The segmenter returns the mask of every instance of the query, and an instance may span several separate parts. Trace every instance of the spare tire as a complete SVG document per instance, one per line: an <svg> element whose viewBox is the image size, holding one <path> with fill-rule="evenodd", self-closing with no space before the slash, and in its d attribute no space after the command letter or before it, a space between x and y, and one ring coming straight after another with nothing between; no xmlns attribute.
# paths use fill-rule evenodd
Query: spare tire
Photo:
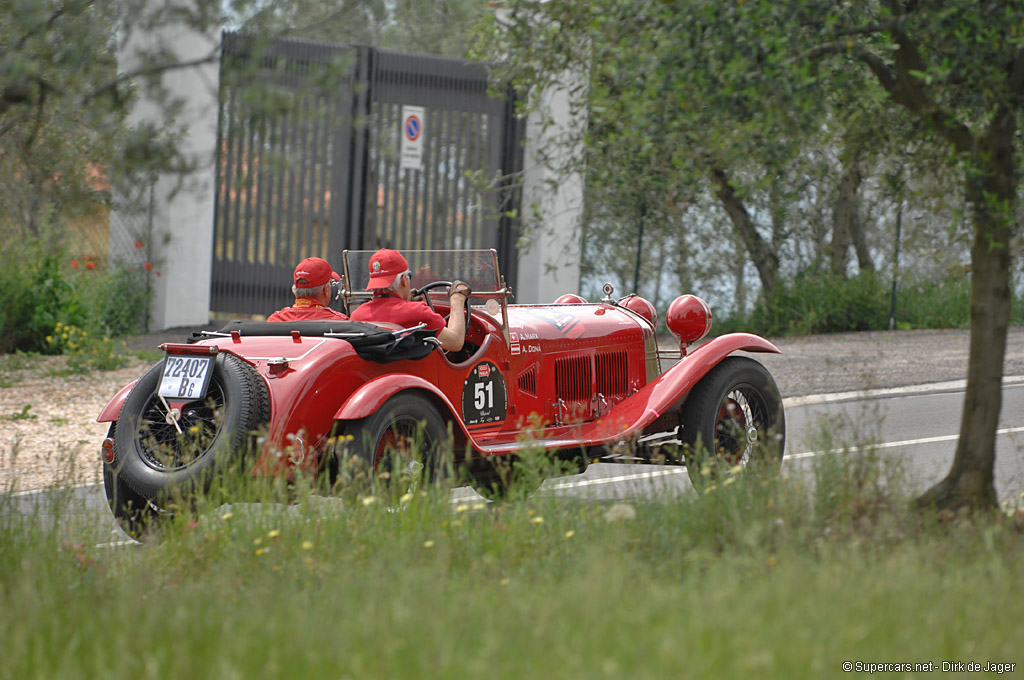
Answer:
<svg viewBox="0 0 1024 680"><path fill-rule="evenodd" d="M109 466L114 489L120 487L129 491L121 496L132 501L143 498L157 509L170 494L186 496L205 490L213 476L244 461L255 444L255 432L269 420L270 402L267 386L251 365L231 354L221 354L216 357L206 397L183 405L176 427L157 391L164 364L160 362L149 369L136 384L125 400L117 422L113 448L114 460ZM115 516L124 516L115 508Z"/></svg>

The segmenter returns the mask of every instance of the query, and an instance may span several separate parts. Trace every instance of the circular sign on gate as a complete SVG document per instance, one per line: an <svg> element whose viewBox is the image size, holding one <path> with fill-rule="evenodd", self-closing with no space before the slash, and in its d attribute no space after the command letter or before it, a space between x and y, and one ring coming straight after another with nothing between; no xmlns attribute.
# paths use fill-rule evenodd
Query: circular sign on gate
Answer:
<svg viewBox="0 0 1024 680"><path fill-rule="evenodd" d="M419 137L421 133L421 121L417 115L410 115L406 118L405 125L405 134L410 141L416 141Z"/></svg>

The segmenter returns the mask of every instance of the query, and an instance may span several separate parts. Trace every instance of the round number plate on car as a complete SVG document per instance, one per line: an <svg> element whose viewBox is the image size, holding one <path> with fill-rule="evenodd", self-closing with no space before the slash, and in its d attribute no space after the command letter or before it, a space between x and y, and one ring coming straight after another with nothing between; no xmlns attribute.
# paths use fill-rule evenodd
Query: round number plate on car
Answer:
<svg viewBox="0 0 1024 680"><path fill-rule="evenodd" d="M497 366L488 361L483 361L473 368L465 381L462 396L462 409L464 422L468 426L486 424L503 421L507 415L507 395L505 381Z"/></svg>

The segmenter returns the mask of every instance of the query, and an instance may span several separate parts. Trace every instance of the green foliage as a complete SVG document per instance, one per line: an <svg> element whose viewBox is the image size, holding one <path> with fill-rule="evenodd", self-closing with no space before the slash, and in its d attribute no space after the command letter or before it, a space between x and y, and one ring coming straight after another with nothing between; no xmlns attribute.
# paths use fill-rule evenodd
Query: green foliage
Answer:
<svg viewBox="0 0 1024 680"><path fill-rule="evenodd" d="M59 320L74 323L83 323L83 311L69 278L68 268L61 255L46 251L45 246L15 241L0 252L0 352L10 352L15 350L47 352L45 336L51 333Z"/></svg>
<svg viewBox="0 0 1024 680"><path fill-rule="evenodd" d="M86 308L89 327L111 337L117 337L145 332L152 291L148 283L146 267L132 268L119 264L92 277L83 272L77 283L78 292Z"/></svg>
<svg viewBox="0 0 1024 680"><path fill-rule="evenodd" d="M106 371L124 365L123 343L112 342L110 338L143 331L150 294L143 271L132 271L120 266L110 271L92 259L72 259L59 250L50 252L44 242L14 242L0 253L0 353L17 351L68 354L70 368L75 371L84 371L94 368Z"/></svg>
<svg viewBox="0 0 1024 680"><path fill-rule="evenodd" d="M888 324L888 298L886 288L873 273L863 273L849 279L827 272L803 272L790 284L780 285L771 301L758 303L750 319L751 324L757 331L770 336L801 335L805 334L884 329Z"/></svg>
<svg viewBox="0 0 1024 680"><path fill-rule="evenodd" d="M902 327L919 329L930 328L967 328L970 323L970 278L966 276L958 276L936 281L911 278L901 284L898 292L896 319Z"/></svg>
<svg viewBox="0 0 1024 680"><path fill-rule="evenodd" d="M46 337L46 343L51 352L65 354L68 358L68 370L73 373L86 373L92 370L115 370L128 365L129 357L125 352L125 343L113 341L108 335L97 336L95 332L72 325L68 325L58 322L54 329L54 334Z"/></svg>
<svg viewBox="0 0 1024 680"><path fill-rule="evenodd" d="M882 281L879 276L867 273L848 279L821 271L801 273L792 283L781 286L771 304L758 303L751 315L715 320L716 334L740 331L754 332L770 336L786 336L854 331L888 330L890 326L891 285ZM911 277L898 284L894 325L897 330L928 329L964 329L970 326L970 276L955 274L939 280L921 277ZM1024 297L1015 295L1011 323L1024 323Z"/></svg>

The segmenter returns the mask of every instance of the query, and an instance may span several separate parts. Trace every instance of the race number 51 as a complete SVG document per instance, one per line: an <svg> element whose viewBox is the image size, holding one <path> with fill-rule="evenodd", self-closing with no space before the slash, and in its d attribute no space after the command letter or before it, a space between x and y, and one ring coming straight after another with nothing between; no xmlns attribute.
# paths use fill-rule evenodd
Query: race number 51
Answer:
<svg viewBox="0 0 1024 680"><path fill-rule="evenodd" d="M473 367L465 381L462 396L462 407L464 422L468 426L504 421L507 415L507 393L503 376L496 366L487 360Z"/></svg>

